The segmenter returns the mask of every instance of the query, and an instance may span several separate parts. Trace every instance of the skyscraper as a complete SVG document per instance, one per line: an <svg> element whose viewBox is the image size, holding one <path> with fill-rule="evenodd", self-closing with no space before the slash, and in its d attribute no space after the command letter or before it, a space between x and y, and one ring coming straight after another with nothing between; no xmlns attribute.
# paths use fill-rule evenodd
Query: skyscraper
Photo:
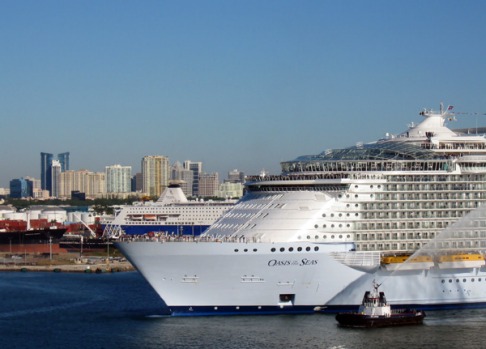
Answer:
<svg viewBox="0 0 486 349"><path fill-rule="evenodd" d="M196 196L200 195L199 190L199 179L200 175L202 172L202 166L203 166L202 162L193 162L189 160L185 160L183 164L184 169L193 171L193 184L192 193L195 197Z"/></svg>
<svg viewBox="0 0 486 349"><path fill-rule="evenodd" d="M155 196L159 197L164 189L168 186L170 175L170 168L169 161L168 157L164 156L144 156L141 163L143 182L143 192L151 196Z"/></svg>
<svg viewBox="0 0 486 349"><path fill-rule="evenodd" d="M107 184L106 193L127 193L131 191L131 173L132 169L131 166L122 166L118 164L105 167L106 179L106 186Z"/></svg>
<svg viewBox="0 0 486 349"><path fill-rule="evenodd" d="M69 152L66 152L58 154L56 159L55 159L53 154L41 152L41 189L48 190L51 196L53 195L52 190L53 192L52 171L52 165L54 160L58 161L60 167L60 171L63 172L69 170Z"/></svg>

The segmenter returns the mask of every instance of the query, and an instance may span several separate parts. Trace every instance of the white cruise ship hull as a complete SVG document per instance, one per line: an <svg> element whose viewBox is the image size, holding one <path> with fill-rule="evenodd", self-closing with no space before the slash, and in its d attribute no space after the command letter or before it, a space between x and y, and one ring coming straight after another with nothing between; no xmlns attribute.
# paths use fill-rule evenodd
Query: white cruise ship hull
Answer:
<svg viewBox="0 0 486 349"><path fill-rule="evenodd" d="M381 285L381 289L386 292L388 301L394 308L419 308L423 310L434 310L460 308L486 307L486 268L457 268L441 269L434 267L430 269L416 270L401 270L393 272L381 269L372 274L365 274L347 287L344 291L340 292L326 304L328 311L336 312L355 307L361 300L363 292L367 290L374 280Z"/></svg>
<svg viewBox="0 0 486 349"><path fill-rule="evenodd" d="M118 242L117 247L143 275L166 304L172 315L278 314L283 313L303 313L314 312L347 287L353 281L364 273L337 262L328 252L349 249L348 244L279 243L163 242ZM297 251L300 246L302 251Z"/></svg>

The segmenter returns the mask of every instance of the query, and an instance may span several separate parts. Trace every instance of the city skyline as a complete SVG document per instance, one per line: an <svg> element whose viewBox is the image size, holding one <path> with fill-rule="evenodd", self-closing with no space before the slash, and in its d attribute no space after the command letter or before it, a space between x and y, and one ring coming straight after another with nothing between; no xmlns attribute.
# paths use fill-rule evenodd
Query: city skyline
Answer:
<svg viewBox="0 0 486 349"><path fill-rule="evenodd" d="M438 108L440 102L456 106L457 120L451 128L484 126L486 78L483 14L486 10L486 2L428 1L308 1L304 3L290 0L229 2L221 0L199 1L152 1L120 3L114 0L73 2L28 0L19 2L7 0L0 3L0 16L2 55L0 59L0 87L2 131L0 161L0 187L7 187L10 179L26 176L39 177L38 152L57 153L66 149L71 151L71 168L98 171L111 164L131 165L136 171L141 157L152 154L163 154L174 160L195 159L204 163L207 170L223 174L235 167L249 174L257 174L264 169L272 173L280 173L280 162L291 160L301 155L317 154L329 148L345 147L405 131L409 123L420 121L419 111L423 108Z"/></svg>

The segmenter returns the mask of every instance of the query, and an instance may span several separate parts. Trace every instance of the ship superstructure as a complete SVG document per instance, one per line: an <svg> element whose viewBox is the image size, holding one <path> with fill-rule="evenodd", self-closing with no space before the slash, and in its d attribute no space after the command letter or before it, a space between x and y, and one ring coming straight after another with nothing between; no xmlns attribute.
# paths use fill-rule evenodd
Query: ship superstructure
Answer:
<svg viewBox="0 0 486 349"><path fill-rule="evenodd" d="M480 207L486 197L486 139L482 134L453 131L446 126L446 121L453 118L451 106L445 110L441 107L440 111L425 110L420 113L425 120L397 136L391 135L372 143L360 144L348 148L327 150L317 155L303 156L282 163L282 173L278 175L263 174L249 178L246 184L247 194L195 241L175 241L157 238L155 243L136 241L119 243L119 248L145 277L175 315L238 313L278 313L340 310L359 304L361 296L372 279L387 279L383 286L397 306L418 305L429 307L475 305L486 303L486 290L477 280L486 282L484 259L478 258L473 266L463 267L459 264L443 264L437 253L413 258L418 263L403 269L386 267L387 257L408 256L431 243L443 253L449 255L483 255L486 234L484 220L478 219L438 241L441 232ZM410 281L419 286L412 289L405 287Z"/></svg>
<svg viewBox="0 0 486 349"><path fill-rule="evenodd" d="M213 201L193 200L188 200L181 188L178 184L172 184L165 189L157 201L139 202L129 205L123 206L117 213L115 217L104 229L104 235L116 238L124 234L131 235L155 234L176 235L199 235L233 206L236 200Z"/></svg>

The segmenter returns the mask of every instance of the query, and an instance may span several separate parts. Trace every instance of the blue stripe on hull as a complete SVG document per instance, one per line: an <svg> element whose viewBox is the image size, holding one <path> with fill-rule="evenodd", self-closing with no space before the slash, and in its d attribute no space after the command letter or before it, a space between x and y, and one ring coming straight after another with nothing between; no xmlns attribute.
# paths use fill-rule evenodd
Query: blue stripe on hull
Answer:
<svg viewBox="0 0 486 349"><path fill-rule="evenodd" d="M239 306L192 306L194 307L182 306L168 307L169 315L176 317L207 316L223 316L246 315L272 315L325 314L334 314L342 312L357 311L358 305L353 306L349 305L315 306ZM486 308L486 302L478 303L465 303L443 304L428 305L418 304L394 305L391 307L394 309L401 309L408 308L426 311L469 309L481 309Z"/></svg>
<svg viewBox="0 0 486 349"><path fill-rule="evenodd" d="M286 306L282 307L276 306L242 306L238 307L234 306L196 306L192 307L182 306L169 307L169 311L172 316L179 317L202 316L219 316L242 315L261 315L306 314L318 313L320 311L316 311L314 306Z"/></svg>

